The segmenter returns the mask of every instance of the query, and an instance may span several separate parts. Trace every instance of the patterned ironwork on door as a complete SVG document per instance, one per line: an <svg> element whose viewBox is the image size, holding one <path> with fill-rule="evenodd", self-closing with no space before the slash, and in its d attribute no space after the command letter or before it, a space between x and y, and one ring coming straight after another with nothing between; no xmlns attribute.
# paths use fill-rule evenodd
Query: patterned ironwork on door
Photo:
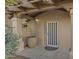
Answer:
<svg viewBox="0 0 79 59"><path fill-rule="evenodd" d="M58 37L58 30L57 32L58 27L58 23L56 22L48 22L47 25L47 46L56 47L58 47L58 40L57 35Z"/></svg>

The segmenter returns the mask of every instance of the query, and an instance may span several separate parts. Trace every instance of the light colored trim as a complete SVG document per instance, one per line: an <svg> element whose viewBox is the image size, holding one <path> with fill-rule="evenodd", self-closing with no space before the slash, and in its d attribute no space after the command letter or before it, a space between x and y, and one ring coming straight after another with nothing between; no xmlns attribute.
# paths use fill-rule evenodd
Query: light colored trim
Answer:
<svg viewBox="0 0 79 59"><path fill-rule="evenodd" d="M47 35L46 33L47 37L47 46L48 44L48 22L47 25Z"/></svg>
<svg viewBox="0 0 79 59"><path fill-rule="evenodd" d="M57 26L57 47L59 47L59 38L58 35L59 37L58 32L58 26L59 22L57 21L56 20Z"/></svg>

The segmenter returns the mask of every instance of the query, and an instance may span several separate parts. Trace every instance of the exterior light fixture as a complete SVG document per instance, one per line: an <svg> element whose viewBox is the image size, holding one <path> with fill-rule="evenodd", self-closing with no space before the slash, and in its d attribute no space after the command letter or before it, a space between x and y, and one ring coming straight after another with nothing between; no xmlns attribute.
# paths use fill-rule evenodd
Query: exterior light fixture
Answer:
<svg viewBox="0 0 79 59"><path fill-rule="evenodd" d="M40 19L35 19L36 22L40 21L38 20Z"/></svg>

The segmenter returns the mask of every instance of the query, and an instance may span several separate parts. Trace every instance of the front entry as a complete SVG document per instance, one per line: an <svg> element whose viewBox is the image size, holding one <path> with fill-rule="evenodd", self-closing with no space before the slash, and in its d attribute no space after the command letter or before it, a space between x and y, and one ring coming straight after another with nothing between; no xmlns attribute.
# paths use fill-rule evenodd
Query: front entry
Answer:
<svg viewBox="0 0 79 59"><path fill-rule="evenodd" d="M47 46L54 47L58 47L58 30L57 32L58 27L58 23L56 22L47 22Z"/></svg>

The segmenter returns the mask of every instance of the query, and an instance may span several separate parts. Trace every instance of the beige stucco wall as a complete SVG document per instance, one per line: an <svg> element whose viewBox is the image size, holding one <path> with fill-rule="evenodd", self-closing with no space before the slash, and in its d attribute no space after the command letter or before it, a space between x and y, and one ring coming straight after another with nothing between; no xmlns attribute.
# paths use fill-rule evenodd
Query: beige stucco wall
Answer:
<svg viewBox="0 0 79 59"><path fill-rule="evenodd" d="M26 23L27 25L27 27L23 28L22 26L22 37L35 36L36 34L35 35L36 29L35 30L36 26L36 22L35 21L31 21Z"/></svg>
<svg viewBox="0 0 79 59"><path fill-rule="evenodd" d="M70 48L71 46L71 20L69 15L68 14L68 13L61 11L52 10L44 13L43 13L36 17L36 18L40 20L37 22L38 27L37 28L38 32L37 30L37 36L40 42L43 46L46 45L46 34L44 34L44 23L45 25L47 21L48 22L51 21L49 22L57 21L58 23L58 33L59 47L61 47ZM44 37L45 35L45 39Z"/></svg>
<svg viewBox="0 0 79 59"><path fill-rule="evenodd" d="M58 33L59 47L61 47L70 48L71 46L71 41L72 43L71 38L71 21L70 17L67 13L62 11L50 10L50 11L43 13L36 17L36 18L40 20L37 22L33 21L33 20L27 23L28 27L26 28L22 28L22 25L23 19L18 19L18 26L17 24L18 28L18 30L17 28L19 35L19 36L23 37L21 38L33 35L35 35L37 39L37 43L39 43L44 46L46 45L46 34L43 32L45 32L44 25L45 27L46 23L52 21L50 22L57 21L58 23ZM10 25L12 24L11 21L12 20L6 20L6 23Z"/></svg>

